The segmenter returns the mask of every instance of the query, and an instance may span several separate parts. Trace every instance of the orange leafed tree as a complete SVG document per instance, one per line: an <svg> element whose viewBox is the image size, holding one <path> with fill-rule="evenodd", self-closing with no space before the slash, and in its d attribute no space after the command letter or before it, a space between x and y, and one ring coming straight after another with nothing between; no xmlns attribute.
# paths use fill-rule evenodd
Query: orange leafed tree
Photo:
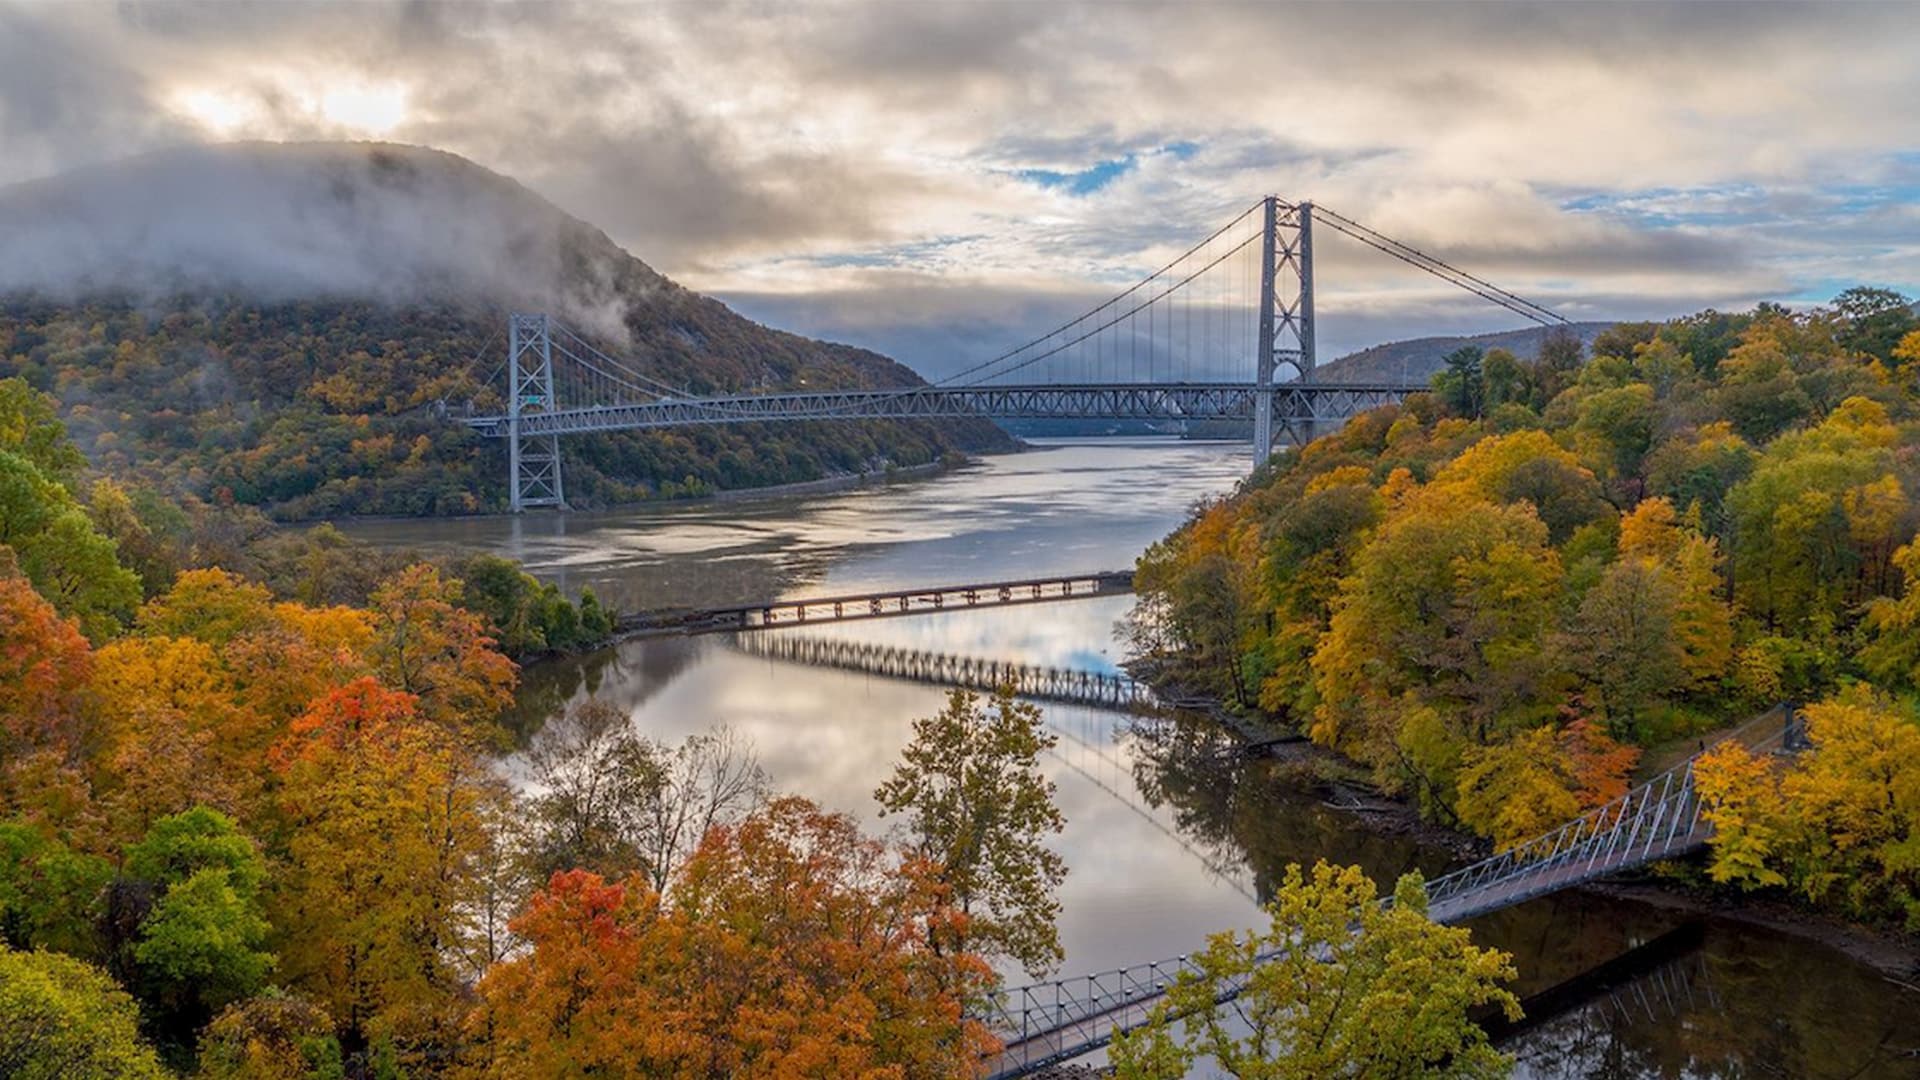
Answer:
<svg viewBox="0 0 1920 1080"><path fill-rule="evenodd" d="M784 797L735 826L715 828L663 898L638 875L614 885L583 871L557 873L515 927L532 945L530 953L495 968L480 985L477 1076L581 1074L641 1077L962 1077L976 1075L991 1036L962 1016L963 1002L986 983L988 969L972 955L940 955L927 946L930 924L949 916L929 875L860 833L850 818Z"/></svg>
<svg viewBox="0 0 1920 1080"><path fill-rule="evenodd" d="M380 587L372 596L376 636L372 652L381 678L389 685L417 696L422 714L454 731L485 730L512 701L516 665L497 650L484 618L459 606L461 583L445 578L429 564L414 564Z"/></svg>
<svg viewBox="0 0 1920 1080"><path fill-rule="evenodd" d="M1640 750L1616 742L1583 717L1557 732L1549 725L1526 732L1503 744L1471 753L1461 778L1459 812L1463 823L1492 838L1500 850L1511 848L1625 793Z"/></svg>
<svg viewBox="0 0 1920 1080"><path fill-rule="evenodd" d="M1640 748L1615 741L1589 719L1582 717L1567 725L1560 734L1559 742L1582 811L1598 807L1624 795L1629 788L1631 775L1641 756Z"/></svg>
<svg viewBox="0 0 1920 1080"><path fill-rule="evenodd" d="M440 1037L460 987L454 964L463 933L462 906L473 883L472 864L487 844L488 801L499 795L480 764L449 734L419 715L416 697L364 677L325 695L292 724L290 732L269 754L279 776L277 841L284 862L275 884L273 922L281 931L282 975L328 1010L349 1033L416 1039Z"/></svg>

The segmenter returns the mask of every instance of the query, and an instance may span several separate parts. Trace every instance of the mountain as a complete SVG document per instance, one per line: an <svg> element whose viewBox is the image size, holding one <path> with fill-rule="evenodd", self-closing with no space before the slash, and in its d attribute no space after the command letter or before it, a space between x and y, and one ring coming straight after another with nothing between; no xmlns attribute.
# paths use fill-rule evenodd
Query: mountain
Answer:
<svg viewBox="0 0 1920 1080"><path fill-rule="evenodd" d="M1319 366L1315 376L1318 380L1359 382L1408 380L1424 382L1442 368L1447 354L1465 345L1474 345L1486 350L1502 347L1523 359L1534 359L1550 330L1544 327L1469 336L1434 336L1378 345L1349 354ZM1584 347L1590 347L1595 337L1615 323L1609 322L1578 322L1564 328L1579 337Z"/></svg>
<svg viewBox="0 0 1920 1080"><path fill-rule="evenodd" d="M819 389L920 384L914 372L877 353L772 330L672 281L525 187L455 155L418 147L373 143L241 144L173 150L0 190L0 378L18 374L58 399L71 430L97 465L169 491L259 505L279 517L484 512L505 506L504 450L434 416L436 402L497 404L507 310L546 310L655 378L695 393L802 387ZM950 452L1010 449L1013 440L985 421L836 423L680 430L573 438L566 443L569 499L584 505L774 484L935 460Z"/></svg>

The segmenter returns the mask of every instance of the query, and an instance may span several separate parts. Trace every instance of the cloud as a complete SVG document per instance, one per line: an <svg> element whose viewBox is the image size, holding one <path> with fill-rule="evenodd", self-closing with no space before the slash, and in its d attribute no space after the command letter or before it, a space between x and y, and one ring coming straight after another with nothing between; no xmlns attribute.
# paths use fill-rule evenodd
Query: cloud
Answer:
<svg viewBox="0 0 1920 1080"><path fill-rule="evenodd" d="M114 292L149 301L175 295L244 291L271 299L319 297L503 302L555 312L618 341L625 334L622 297L653 287L608 241L522 188L448 154L379 144L326 143L286 146L247 144L172 150L18 186L0 200L0 292L25 291L64 298Z"/></svg>
<svg viewBox="0 0 1920 1080"><path fill-rule="evenodd" d="M0 7L0 181L28 179L131 152L225 137L280 139L366 137L328 94L398 94L405 108L381 137L443 148L515 177L687 285L736 297L800 330L875 344L905 340L904 317L931 302L928 345L960 326L1009 326L1061 295L1091 296L1144 273L1267 191L1314 199L1543 301L1595 316L1674 314L1696 303L1806 294L1857 277L1911 289L1920 282L1920 245L1911 216L1920 114L1897 103L1920 99L1911 11L1895 4L996 4L844 0L798 5L739 0L695 5L226 4ZM1391 264L1327 238L1321 264L1324 320L1399 334L1486 318L1470 298L1441 299Z"/></svg>

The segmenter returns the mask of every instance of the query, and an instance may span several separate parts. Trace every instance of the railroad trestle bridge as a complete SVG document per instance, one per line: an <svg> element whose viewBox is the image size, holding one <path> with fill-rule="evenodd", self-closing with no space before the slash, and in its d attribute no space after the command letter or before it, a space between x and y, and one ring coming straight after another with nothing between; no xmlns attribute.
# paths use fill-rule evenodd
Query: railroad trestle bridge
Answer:
<svg viewBox="0 0 1920 1080"><path fill-rule="evenodd" d="M765 630L787 627L927 614L947 611L1078 600L1131 594L1134 574L1126 570L1108 570L966 584L908 587L826 596L790 598L703 609L667 609L624 614L617 620L616 634L622 638Z"/></svg>

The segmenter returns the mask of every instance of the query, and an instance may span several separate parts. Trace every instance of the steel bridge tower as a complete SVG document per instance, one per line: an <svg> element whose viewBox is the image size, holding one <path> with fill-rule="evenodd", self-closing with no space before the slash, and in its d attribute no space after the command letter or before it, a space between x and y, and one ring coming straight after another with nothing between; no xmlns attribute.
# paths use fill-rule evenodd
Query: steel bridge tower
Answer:
<svg viewBox="0 0 1920 1080"><path fill-rule="evenodd" d="M1276 369L1281 363L1292 367L1298 381L1309 381L1315 368L1312 249L1312 203L1289 204L1269 195L1263 203L1263 231L1254 429L1254 456L1256 465L1266 460L1272 452L1274 434L1273 397ZM1311 435L1312 420L1297 427L1292 419L1284 423L1296 443Z"/></svg>
<svg viewBox="0 0 1920 1080"><path fill-rule="evenodd" d="M510 508L516 514L529 507L565 507L558 434L522 436L522 416L556 410L549 317L544 314L510 314L508 427L510 487Z"/></svg>

